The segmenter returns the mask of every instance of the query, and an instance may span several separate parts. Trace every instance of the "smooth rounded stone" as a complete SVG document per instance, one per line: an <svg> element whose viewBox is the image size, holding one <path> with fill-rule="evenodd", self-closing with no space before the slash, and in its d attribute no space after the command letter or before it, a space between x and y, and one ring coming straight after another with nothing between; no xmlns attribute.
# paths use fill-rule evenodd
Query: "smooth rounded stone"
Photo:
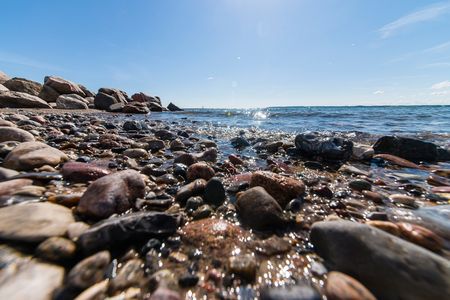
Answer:
<svg viewBox="0 0 450 300"><path fill-rule="evenodd" d="M111 105L110 105L108 109L111 112L123 112L124 106L125 108L125 103L115 103ZM94 100L95 102L95 97Z"/></svg>
<svg viewBox="0 0 450 300"><path fill-rule="evenodd" d="M13 194L20 188L26 186L32 185L33 181L29 179L12 179L14 180L3 181L5 182L0 182L0 196L12 195Z"/></svg>
<svg viewBox="0 0 450 300"><path fill-rule="evenodd" d="M108 267L110 263L111 259L110 253L107 251L103 251L95 254L84 259L74 266L67 275L66 281L68 286L79 289L85 289L103 280L105 276Z"/></svg>
<svg viewBox="0 0 450 300"><path fill-rule="evenodd" d="M374 202L378 204L382 204L384 199L384 197L380 194L379 193L368 190L362 190L362 193L366 199L372 200Z"/></svg>
<svg viewBox="0 0 450 300"><path fill-rule="evenodd" d="M442 295L450 293L450 262L443 258L423 248L384 232L373 227L348 221L329 221L327 222L317 222L313 224L310 236L310 240L315 250L332 270L340 271L353 277L362 283L366 287L379 299L440 299Z"/></svg>
<svg viewBox="0 0 450 300"><path fill-rule="evenodd" d="M355 279L345 274L338 272L333 271L327 274L327 281L325 285L325 293L328 300L346 300L350 299L367 300L376 300L375 296L366 288L359 282Z"/></svg>
<svg viewBox="0 0 450 300"><path fill-rule="evenodd" d="M124 113L135 114L148 114L150 113L150 109L144 103L134 102L129 102L123 106L122 112Z"/></svg>
<svg viewBox="0 0 450 300"><path fill-rule="evenodd" d="M9 142L4 142L0 143L0 157L6 157L16 146L20 144L20 142L14 141L7 141Z"/></svg>
<svg viewBox="0 0 450 300"><path fill-rule="evenodd" d="M147 239L150 237L164 237L169 236L175 233L181 221L180 216L166 213L156 212L144 212L132 213L104 220L95 224L79 236L77 243L87 254L97 250L118 245L129 240L138 239Z"/></svg>
<svg viewBox="0 0 450 300"><path fill-rule="evenodd" d="M165 144L163 140L155 139L151 140L145 142L147 143L149 149L152 151L157 151L165 148Z"/></svg>
<svg viewBox="0 0 450 300"><path fill-rule="evenodd" d="M44 202L42 203L28 203L6 207L0 209L0 238L8 240L27 242L40 242L50 237L57 236L62 236L66 234L68 225L74 222L74 218L70 209L59 205Z"/></svg>
<svg viewBox="0 0 450 300"><path fill-rule="evenodd" d="M179 163L183 164L187 166L190 166L196 163L197 163L198 160L196 156L190 153L184 153L178 156L174 159L174 163Z"/></svg>
<svg viewBox="0 0 450 300"><path fill-rule="evenodd" d="M74 94L69 94L65 95L61 95L57 98L56 103L56 108L61 109L88 109L88 105L84 102L85 100L81 96Z"/></svg>
<svg viewBox="0 0 450 300"><path fill-rule="evenodd" d="M343 164L339 169L338 171L343 173L359 175L365 176L369 176L369 172L367 172L356 167L351 165L345 164Z"/></svg>
<svg viewBox="0 0 450 300"><path fill-rule="evenodd" d="M205 202L212 205L219 206L223 204L226 198L226 196L225 189L221 180L217 178L211 178L207 183L205 188L204 195Z"/></svg>
<svg viewBox="0 0 450 300"><path fill-rule="evenodd" d="M116 276L110 280L108 289L111 295L115 293L115 292L124 290L130 287L139 287L145 285L144 276L145 278L144 269L144 262L139 259L135 258L126 262L123 266L118 272Z"/></svg>
<svg viewBox="0 0 450 300"><path fill-rule="evenodd" d="M199 141L198 140L198 144L204 147L211 148L211 147L216 148L217 148L217 144L213 141L208 139L203 139Z"/></svg>
<svg viewBox="0 0 450 300"><path fill-rule="evenodd" d="M23 142L31 142L35 141L35 139L33 135L26 131L19 128L9 127L0 127L0 142L12 141Z"/></svg>
<svg viewBox="0 0 450 300"><path fill-rule="evenodd" d="M90 227L87 223L81 222L76 222L69 224L69 226L67 228L67 235L71 240L76 241L79 237L80 236L90 228Z"/></svg>
<svg viewBox="0 0 450 300"><path fill-rule="evenodd" d="M233 256L228 259L228 273L234 274L243 279L249 282L253 282L255 280L256 274L258 268L257 263L255 256L248 254L245 254L237 256Z"/></svg>
<svg viewBox="0 0 450 300"><path fill-rule="evenodd" d="M407 160L415 162L424 161L432 162L436 161L438 154L437 150L437 146L432 143L426 142L420 140L409 138L393 136L383 136L377 140L373 147L375 154L389 154L397 156Z"/></svg>
<svg viewBox="0 0 450 300"><path fill-rule="evenodd" d="M195 221L196 220L207 218L213 213L213 209L208 205L206 204L201 206L196 210L192 213L192 216Z"/></svg>
<svg viewBox="0 0 450 300"><path fill-rule="evenodd" d="M145 195L145 183L142 175L136 171L132 170L125 170L105 176L91 183L81 198L77 208L79 213L96 218L106 218L116 213L122 213L131 208L137 197L142 199Z"/></svg>
<svg viewBox="0 0 450 300"><path fill-rule="evenodd" d="M81 96L83 97L87 96L85 94L78 84L72 82L62 78L54 76L46 76L44 79L44 85L48 86L52 88L58 92L60 94L76 94Z"/></svg>
<svg viewBox="0 0 450 300"><path fill-rule="evenodd" d="M136 148L130 148L132 149L128 149L123 152L123 155L128 157L133 158L147 159L149 156L148 152L144 149Z"/></svg>
<svg viewBox="0 0 450 300"><path fill-rule="evenodd" d="M348 185L352 189L360 192L366 190L370 191L372 187L371 183L368 182L364 180L351 180Z"/></svg>
<svg viewBox="0 0 450 300"><path fill-rule="evenodd" d="M29 299L44 300L53 299L54 292L63 284L64 276L64 268L59 266L38 262L35 260L26 260L4 267L3 265L0 275L0 299Z"/></svg>
<svg viewBox="0 0 450 300"><path fill-rule="evenodd" d="M352 154L352 158L356 160L369 160L373 157L374 153L374 149L370 146L356 143L353 144Z"/></svg>
<svg viewBox="0 0 450 300"><path fill-rule="evenodd" d="M104 299L107 297L106 295L108 287L109 280L104 280L102 281L97 283L88 288L76 297L75 300L91 300Z"/></svg>
<svg viewBox="0 0 450 300"><path fill-rule="evenodd" d="M275 255L282 254L289 252L292 248L291 244L287 241L282 238L275 236L273 236L269 238L262 241L256 241L255 244L255 250L259 253L267 256L271 256Z"/></svg>
<svg viewBox="0 0 450 300"><path fill-rule="evenodd" d="M401 158L400 157L388 154L377 154L373 156L373 158L378 159L382 159L391 163L392 164L407 168L418 169L420 169L420 166L408 160Z"/></svg>
<svg viewBox="0 0 450 300"><path fill-rule="evenodd" d="M164 140L170 140L168 141L174 140L178 137L176 134L170 131L165 129L162 129L155 132L155 136L159 139Z"/></svg>
<svg viewBox="0 0 450 300"><path fill-rule="evenodd" d="M0 181L8 180L9 179L15 176L19 175L19 172L18 172L14 170L1 167L0 168Z"/></svg>
<svg viewBox="0 0 450 300"><path fill-rule="evenodd" d="M47 109L53 108L49 104L40 98L39 97L20 92L8 91L0 91L0 108L49 108Z"/></svg>
<svg viewBox="0 0 450 300"><path fill-rule="evenodd" d="M59 262L64 262L74 257L76 250L76 246L74 242L65 238L59 237L51 237L40 243L36 250L36 256L43 259L50 261Z"/></svg>
<svg viewBox="0 0 450 300"><path fill-rule="evenodd" d="M29 186L24 186L16 190L13 194L14 195L27 196L32 197L36 197L38 198L43 196L47 189L44 187L40 186L28 185Z"/></svg>
<svg viewBox="0 0 450 300"><path fill-rule="evenodd" d="M184 143L180 140L178 139L174 139L176 140L171 141L169 146L170 148L170 150L175 151L183 150L185 147Z"/></svg>
<svg viewBox="0 0 450 300"><path fill-rule="evenodd" d="M168 269L163 269L156 271L150 278L149 282L149 286L151 290L157 290L155 289L160 288L164 287L165 288L178 289L178 286L176 278L174 273Z"/></svg>
<svg viewBox="0 0 450 300"><path fill-rule="evenodd" d="M253 187L244 192L238 194L237 196L236 207L242 223L254 229L261 230L273 230L285 224L286 222L283 216L282 209L276 200L262 187Z"/></svg>
<svg viewBox="0 0 450 300"><path fill-rule="evenodd" d="M432 193L450 193L450 186L439 186L437 187L433 187L431 190Z"/></svg>
<svg viewBox="0 0 450 300"><path fill-rule="evenodd" d="M233 138L230 140L231 144L234 148L243 149L250 146L250 144L245 137L239 136L234 138Z"/></svg>
<svg viewBox="0 0 450 300"><path fill-rule="evenodd" d="M305 284L298 284L298 285L287 287L270 287L272 288L267 287L262 289L260 293L260 299L263 300L318 300L322 299L321 295L312 287Z"/></svg>
<svg viewBox="0 0 450 300"><path fill-rule="evenodd" d="M43 85L42 89L39 94L38 97L44 100L49 103L54 103L60 95L56 90L51 87L47 85Z"/></svg>
<svg viewBox="0 0 450 300"><path fill-rule="evenodd" d="M353 144L351 141L340 138L336 138L320 137L317 133L307 132L309 133L300 134L296 136L295 141L295 145L302 155L313 157L317 156L327 160L347 160L351 157L352 153Z"/></svg>
<svg viewBox="0 0 450 300"><path fill-rule="evenodd" d="M140 122L132 120L127 120L129 121L125 121L123 125L123 129L126 131L137 131L142 130L142 126Z"/></svg>
<svg viewBox="0 0 450 300"><path fill-rule="evenodd" d="M94 99L94 105L96 109L105 110L110 110L110 107L115 104L120 102L114 98L114 97L101 92L100 92L98 93L97 93Z"/></svg>
<svg viewBox="0 0 450 300"><path fill-rule="evenodd" d="M285 207L289 201L302 195L305 191L305 187L304 183L300 180L294 179L270 172L264 171L258 171L253 173L251 178L250 185L251 187L260 186L264 188L271 196L275 198L281 207Z"/></svg>
<svg viewBox="0 0 450 300"><path fill-rule="evenodd" d="M427 179L427 183L434 186L450 186L450 179L448 179L444 177L438 176L434 174L431 174Z"/></svg>
<svg viewBox="0 0 450 300"><path fill-rule="evenodd" d="M90 163L75 162L71 161L73 162L68 162L63 165L60 171L64 178L66 180L74 182L86 182L96 180L109 174L110 174L110 171L97 165Z"/></svg>
<svg viewBox="0 0 450 300"><path fill-rule="evenodd" d="M379 229L396 236L400 236L400 230L397 224L391 222L385 221L367 221L366 224L374 227Z"/></svg>
<svg viewBox="0 0 450 300"><path fill-rule="evenodd" d="M414 207L416 206L416 202L414 198L413 197L401 194L393 194L389 196L389 199L393 202L399 204L401 204Z"/></svg>
<svg viewBox="0 0 450 300"><path fill-rule="evenodd" d="M16 127L16 125L15 124L11 122L6 120L0 119L0 126L3 127Z"/></svg>
<svg viewBox="0 0 450 300"><path fill-rule="evenodd" d="M436 169L438 170L433 170L432 173L442 177L449 178L450 180L450 169Z"/></svg>
<svg viewBox="0 0 450 300"><path fill-rule="evenodd" d="M408 240L413 243L421 246L435 252L438 252L442 250L444 244L444 240L439 236L433 232L421 226L409 223L401 222L396 224L402 237Z"/></svg>
<svg viewBox="0 0 450 300"><path fill-rule="evenodd" d="M190 197L186 202L185 209L188 211L194 211L198 208L203 205L203 201L202 197L197 196L195 197Z"/></svg>
<svg viewBox="0 0 450 300"><path fill-rule="evenodd" d="M26 93L34 96L38 96L42 88L42 86L40 83L22 78L19 78L15 77L3 83L3 85L11 91Z"/></svg>
<svg viewBox="0 0 450 300"><path fill-rule="evenodd" d="M61 151L57 149L51 147L43 143L39 142L25 142L20 144L11 151L7 156L3 164L4 167L20 171L25 171L30 170L41 167L45 165L55 166L59 164L68 160L68 157Z"/></svg>
<svg viewBox="0 0 450 300"><path fill-rule="evenodd" d="M218 153L216 148L211 148L197 155L197 157L198 161L215 162L217 159Z"/></svg>
<svg viewBox="0 0 450 300"><path fill-rule="evenodd" d="M214 169L207 164L208 163L199 162L194 164L193 164L188 168L187 173L187 178L190 182L196 179L201 179L208 180L212 178L215 174L215 173Z"/></svg>
<svg viewBox="0 0 450 300"><path fill-rule="evenodd" d="M241 158L237 156L232 154L233 155L229 155L228 158L232 164L236 166L241 165L245 164L244 163L244 162Z"/></svg>
<svg viewBox="0 0 450 300"><path fill-rule="evenodd" d="M281 141L274 141L276 142L271 142L266 144L265 146L266 150L270 153L276 153L279 149L279 148L283 146L283 142Z"/></svg>
<svg viewBox="0 0 450 300"><path fill-rule="evenodd" d="M151 295L149 299L150 300L181 300L179 293L173 290L168 289L164 287L160 287L153 293Z"/></svg>
<svg viewBox="0 0 450 300"><path fill-rule="evenodd" d="M197 179L192 182L180 188L177 193L175 197L175 201L179 202L183 206L189 198L195 196L202 194L205 189L207 183L206 180L202 179Z"/></svg>

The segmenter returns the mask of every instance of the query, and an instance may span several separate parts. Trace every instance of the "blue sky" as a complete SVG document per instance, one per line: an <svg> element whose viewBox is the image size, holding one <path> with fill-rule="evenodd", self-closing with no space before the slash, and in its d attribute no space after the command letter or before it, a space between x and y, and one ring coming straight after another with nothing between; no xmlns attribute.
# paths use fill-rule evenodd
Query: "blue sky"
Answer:
<svg viewBox="0 0 450 300"><path fill-rule="evenodd" d="M166 105L170 100L183 107L256 107L291 105L360 105L409 104L450 104L450 1L441 2L410 0L210 0L138 0L128 1L110 0L44 1L2 0L0 26L0 69L11 76L23 77L42 82L45 75L57 75L83 84L93 90L103 87L116 87L131 93L141 91L160 96Z"/></svg>

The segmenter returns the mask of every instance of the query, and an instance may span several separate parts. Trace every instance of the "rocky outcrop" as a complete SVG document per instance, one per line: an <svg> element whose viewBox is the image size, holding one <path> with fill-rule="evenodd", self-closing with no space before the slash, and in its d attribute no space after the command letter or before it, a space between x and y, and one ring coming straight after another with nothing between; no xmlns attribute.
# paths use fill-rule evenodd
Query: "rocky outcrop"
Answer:
<svg viewBox="0 0 450 300"><path fill-rule="evenodd" d="M168 110L171 111L182 111L184 110L180 108L171 102L170 102L168 106L167 107Z"/></svg>
<svg viewBox="0 0 450 300"><path fill-rule="evenodd" d="M42 88L42 86L40 83L22 78L19 78L15 77L3 83L3 85L9 89L9 90L19 92L26 93L34 96L38 96Z"/></svg>
<svg viewBox="0 0 450 300"><path fill-rule="evenodd" d="M0 84L4 84L3 83L10 79L4 72L0 71Z"/></svg>
<svg viewBox="0 0 450 300"><path fill-rule="evenodd" d="M85 102L84 98L76 94L68 94L64 95L60 95L57 99L56 102L56 108L63 109L88 109L88 107L86 103Z"/></svg>
<svg viewBox="0 0 450 300"><path fill-rule="evenodd" d="M44 80L44 85L48 86L52 88L57 92L60 94L76 94L82 97L86 97L85 93L83 91L77 84L62 78L54 76L47 76Z"/></svg>
<svg viewBox="0 0 450 300"><path fill-rule="evenodd" d="M10 91L0 91L0 108L52 108L49 104L40 98L39 97L20 92Z"/></svg>

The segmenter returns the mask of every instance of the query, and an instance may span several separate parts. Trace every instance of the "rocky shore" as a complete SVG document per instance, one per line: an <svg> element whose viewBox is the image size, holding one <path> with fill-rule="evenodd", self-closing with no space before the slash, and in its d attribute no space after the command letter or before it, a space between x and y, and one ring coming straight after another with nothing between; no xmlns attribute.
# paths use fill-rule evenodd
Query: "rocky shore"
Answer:
<svg viewBox="0 0 450 300"><path fill-rule="evenodd" d="M370 144L362 144L350 139L308 132L295 135L247 129L228 130L193 122L163 122L154 117L149 111L164 111L159 98L138 93L129 98L123 91L102 88L95 95L82 86L57 77L47 77L43 85L20 78L9 79L2 75L0 79L0 108L0 134L0 299L7 299L367 299L447 299L450 295L450 150L428 142L405 137L385 136ZM180 109L169 104L170 111Z"/></svg>

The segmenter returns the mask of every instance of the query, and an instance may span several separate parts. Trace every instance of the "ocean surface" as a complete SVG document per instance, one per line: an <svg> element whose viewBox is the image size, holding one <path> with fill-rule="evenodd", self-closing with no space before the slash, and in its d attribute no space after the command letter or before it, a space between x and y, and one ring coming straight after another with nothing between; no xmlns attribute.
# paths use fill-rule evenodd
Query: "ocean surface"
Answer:
<svg viewBox="0 0 450 300"><path fill-rule="evenodd" d="M151 119L159 119L167 121L192 122L199 124L208 124L215 127L234 128L255 128L268 131L295 133L310 131L314 131L331 133L364 134L375 138L382 135L390 135L409 136L431 141L446 145L450 145L450 105L441 105L437 106L367 106L323 107L273 107L261 109L187 109L183 112L163 113L152 113Z"/></svg>

